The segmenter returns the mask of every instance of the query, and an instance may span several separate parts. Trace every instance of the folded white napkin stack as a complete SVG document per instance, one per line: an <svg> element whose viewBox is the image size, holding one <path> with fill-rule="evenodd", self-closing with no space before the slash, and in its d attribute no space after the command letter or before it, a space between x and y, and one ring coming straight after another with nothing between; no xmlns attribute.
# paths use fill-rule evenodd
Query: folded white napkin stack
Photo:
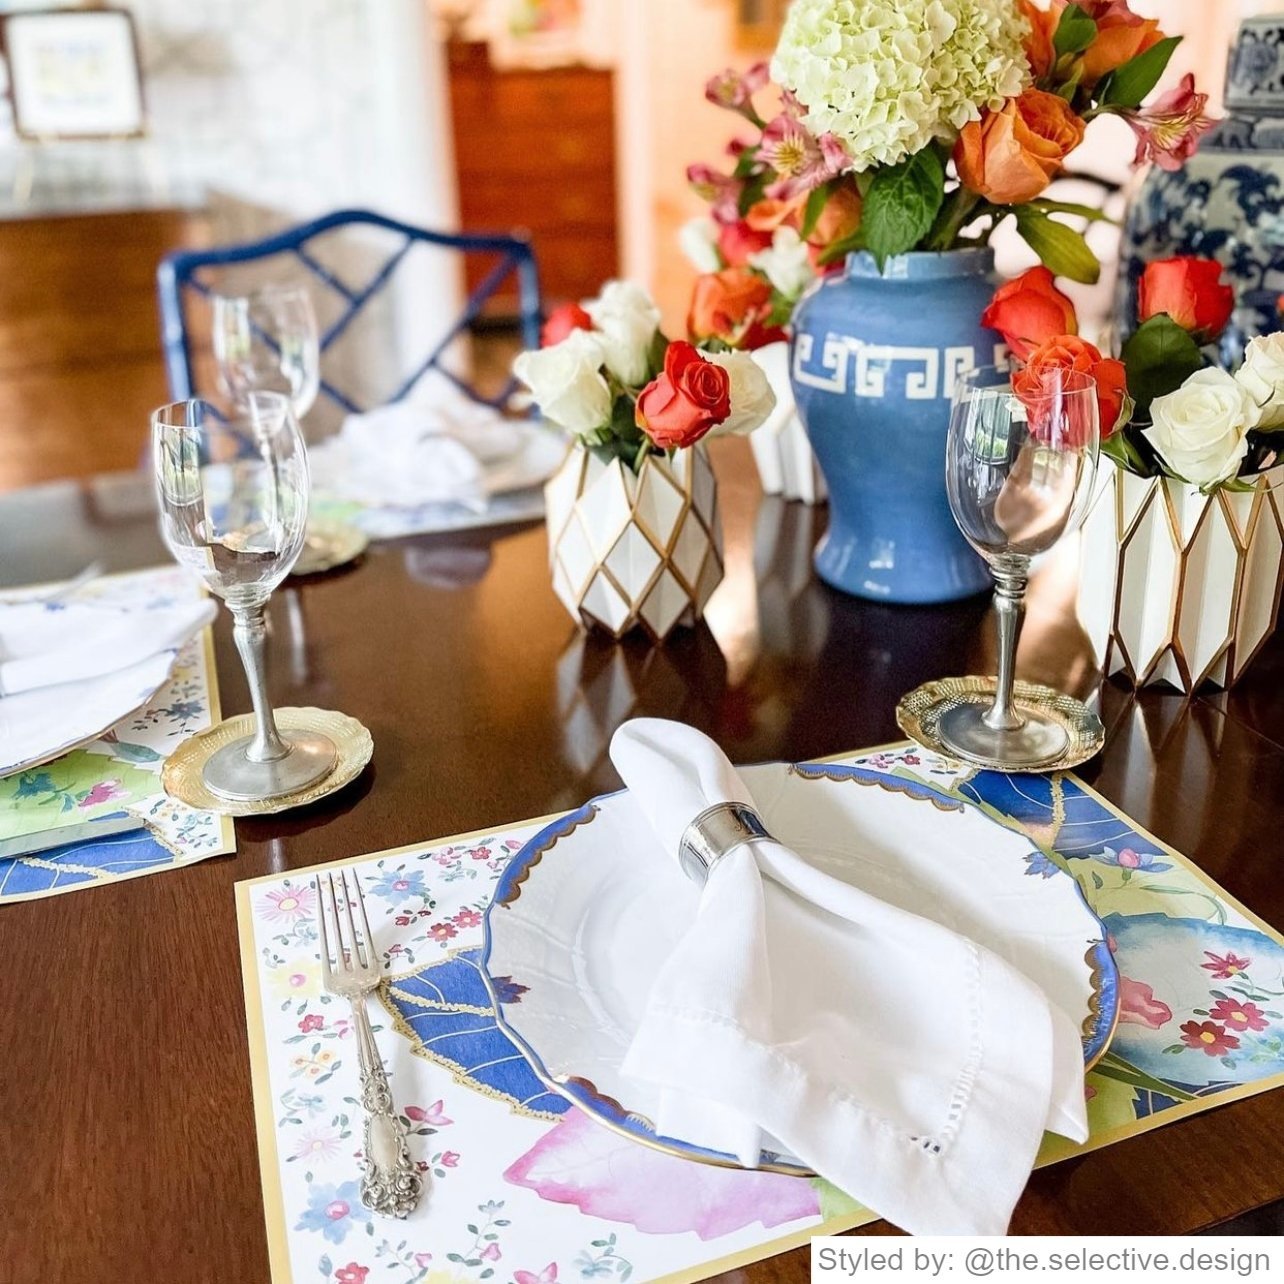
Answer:
<svg viewBox="0 0 1284 1284"><path fill-rule="evenodd" d="M700 895L698 915L657 976L622 1071L660 1090L657 1132L757 1164L761 1150L788 1152L880 1215L911 1233L1002 1234L1031 1171L1045 1126L1080 1142L1087 1137L1081 1044L1074 1024L1037 986L999 956L938 923L888 904L816 868L774 839L754 839L716 862ZM680 724L643 718L621 726L612 741L611 757L668 858L676 859L687 825L714 803L755 803L737 772L707 736Z"/></svg>
<svg viewBox="0 0 1284 1284"><path fill-rule="evenodd" d="M212 622L217 608L208 598L150 610L130 610L74 600L62 602L39 601L0 603L0 696L14 696L39 689L78 682L120 672L162 653L176 650Z"/></svg>
<svg viewBox="0 0 1284 1284"><path fill-rule="evenodd" d="M415 507L432 503L457 503L483 509L487 501L486 469L516 454L523 446L522 429L489 407L475 403L461 393L451 394L439 391L433 400L398 403L346 418L339 434L309 450L315 486L339 496L374 506Z"/></svg>

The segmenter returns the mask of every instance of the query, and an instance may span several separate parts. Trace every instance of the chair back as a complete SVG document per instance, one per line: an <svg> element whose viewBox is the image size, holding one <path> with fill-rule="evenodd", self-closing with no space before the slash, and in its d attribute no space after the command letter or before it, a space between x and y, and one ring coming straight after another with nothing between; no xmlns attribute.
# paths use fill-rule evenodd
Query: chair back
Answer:
<svg viewBox="0 0 1284 1284"><path fill-rule="evenodd" d="M254 242L172 253L161 262L157 275L165 363L171 396L177 401L193 397L194 382L185 297L192 293L210 299L217 291L206 278L210 269L226 269L279 255L289 255L339 303L337 313L322 324L318 340L323 360L320 393L346 414L370 409L326 376L324 356L368 306L390 283L412 249L418 244L439 247L466 255L485 255L496 260L470 294L460 316L380 402L388 405L402 400L433 370L475 401L498 407L510 398L516 383L510 376L500 392L487 396L454 369L449 358L453 345L482 317L485 305L510 278L516 277L522 342L525 347L538 347L542 308L537 268L530 242L521 235L479 235L432 232L364 209L341 210ZM318 242L328 234L355 227L377 228L396 235L399 244L379 262L360 285L352 285L318 257Z"/></svg>

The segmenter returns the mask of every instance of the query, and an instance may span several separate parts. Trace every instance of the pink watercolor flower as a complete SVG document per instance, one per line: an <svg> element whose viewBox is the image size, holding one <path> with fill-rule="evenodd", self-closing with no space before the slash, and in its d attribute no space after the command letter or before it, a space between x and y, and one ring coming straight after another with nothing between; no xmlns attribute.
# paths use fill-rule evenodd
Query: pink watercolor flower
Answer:
<svg viewBox="0 0 1284 1284"><path fill-rule="evenodd" d="M765 128L759 157L779 173L780 179L765 189L767 198L789 201L809 192L845 171L851 165L851 159L841 141L831 133L816 138L799 119L787 112L782 112Z"/></svg>
<svg viewBox="0 0 1284 1284"><path fill-rule="evenodd" d="M447 1151L441 1155L439 1163L444 1167L452 1169L458 1166L460 1156L457 1152Z"/></svg>
<svg viewBox="0 0 1284 1284"><path fill-rule="evenodd" d="M334 1200L324 1208L324 1214L330 1221L339 1221L348 1216L351 1210L350 1204L343 1200Z"/></svg>
<svg viewBox="0 0 1284 1284"><path fill-rule="evenodd" d="M1178 86L1163 96L1147 109L1122 113L1138 139L1134 164L1139 165L1151 160L1162 169L1175 172L1196 152L1200 138L1218 122L1205 113L1209 95L1196 91L1194 74L1187 73Z"/></svg>
<svg viewBox="0 0 1284 1284"><path fill-rule="evenodd" d="M489 1261L496 1261L501 1259L502 1255L501 1251L497 1242L492 1241L479 1255L482 1260Z"/></svg>
<svg viewBox="0 0 1284 1284"><path fill-rule="evenodd" d="M490 857L490 848L483 846L469 849L468 856L475 861L487 861Z"/></svg>
<svg viewBox="0 0 1284 1284"><path fill-rule="evenodd" d="M529 1271L519 1270L514 1272L514 1278L517 1284L556 1284L558 1273L557 1264L551 1262L538 1274Z"/></svg>
<svg viewBox="0 0 1284 1284"><path fill-rule="evenodd" d="M347 1266L337 1269L335 1273L336 1284L363 1284L369 1273L369 1268L351 1261Z"/></svg>
<svg viewBox="0 0 1284 1284"><path fill-rule="evenodd" d="M1241 958L1229 951L1225 957L1218 956L1208 951L1203 951L1210 962L1200 965L1205 970L1209 970L1214 979L1230 979L1248 969L1251 965L1252 960L1248 958Z"/></svg>
<svg viewBox="0 0 1284 1284"><path fill-rule="evenodd" d="M406 1107L405 1112L406 1116L413 1121L439 1127L450 1125L454 1121L443 1114L444 1100L438 1100L428 1107L410 1106Z"/></svg>
<svg viewBox="0 0 1284 1284"><path fill-rule="evenodd" d="M585 1113L575 1110L566 1113L534 1146L503 1173L506 1182L534 1191L542 1200L577 1207L584 1215L633 1226L644 1235L670 1235L693 1233L705 1241L721 1238L758 1223L767 1229L820 1215L819 1195L812 1183L784 1175L712 1168L648 1149L599 1125Z"/></svg>
<svg viewBox="0 0 1284 1284"><path fill-rule="evenodd" d="M1231 1030L1247 1030L1258 1032L1267 1029L1269 1022L1264 1012L1255 1003L1226 998L1218 1001L1208 1013L1213 1020L1225 1022Z"/></svg>
<svg viewBox="0 0 1284 1284"><path fill-rule="evenodd" d="M103 781L94 785L78 803L78 808L87 809L126 795L127 791L116 781Z"/></svg>
<svg viewBox="0 0 1284 1284"><path fill-rule="evenodd" d="M1198 1022L1192 1020L1181 1025L1181 1042L1188 1047L1201 1050L1209 1056L1218 1057L1240 1046L1240 1040L1235 1036L1228 1033L1224 1027L1211 1021Z"/></svg>
<svg viewBox="0 0 1284 1284"><path fill-rule="evenodd" d="M471 908L465 908L453 916L452 922L461 928L471 928L480 925L483 915L476 910Z"/></svg>
<svg viewBox="0 0 1284 1284"><path fill-rule="evenodd" d="M309 1013L305 1015L299 1023L299 1028L302 1033L306 1034L321 1030L324 1026L324 1018L318 1014Z"/></svg>
<svg viewBox="0 0 1284 1284"><path fill-rule="evenodd" d="M420 1252L413 1255L413 1260L417 1268L423 1270L430 1264L433 1259L433 1254L425 1252Z"/></svg>
<svg viewBox="0 0 1284 1284"><path fill-rule="evenodd" d="M448 922L439 922L430 928L428 934L431 938L439 942L445 942L457 936L457 930L453 924Z"/></svg>
<svg viewBox="0 0 1284 1284"><path fill-rule="evenodd" d="M767 62L757 62L742 74L730 67L712 78L706 83L705 96L712 104L737 112L753 122L758 119L752 103L752 96L767 84L769 77L769 70Z"/></svg>
<svg viewBox="0 0 1284 1284"><path fill-rule="evenodd" d="M265 893L264 899L259 906L260 915L271 922L293 922L301 917L310 916L315 905L315 889L309 886L272 889Z"/></svg>
<svg viewBox="0 0 1284 1284"><path fill-rule="evenodd" d="M339 1038L342 1039L349 1037L352 1032L352 1026L350 1020L346 1018L337 1018L333 1023L331 1028L333 1033Z"/></svg>
<svg viewBox="0 0 1284 1284"><path fill-rule="evenodd" d="M1120 976L1120 1022L1142 1025L1152 1029L1158 1029L1172 1019L1172 1012L1169 1006L1154 998L1152 986L1135 981L1125 976Z"/></svg>

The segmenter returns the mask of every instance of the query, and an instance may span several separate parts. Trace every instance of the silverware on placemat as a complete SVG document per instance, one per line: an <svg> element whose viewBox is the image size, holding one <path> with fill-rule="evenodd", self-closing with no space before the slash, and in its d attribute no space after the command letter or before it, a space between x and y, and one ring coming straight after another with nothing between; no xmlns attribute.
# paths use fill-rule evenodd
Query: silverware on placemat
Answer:
<svg viewBox="0 0 1284 1284"><path fill-rule="evenodd" d="M410 1159L404 1127L394 1112L390 1087L366 1009L366 995L380 984L381 970L357 877L341 870L338 890L332 874L316 877L323 982L327 992L350 999L355 1027L361 1080L361 1103L366 1113L363 1172L359 1189L363 1204L381 1215L404 1217L416 1207L422 1191L422 1178ZM327 915L332 923L335 948L332 956ZM360 932L353 915L354 904L360 921Z"/></svg>

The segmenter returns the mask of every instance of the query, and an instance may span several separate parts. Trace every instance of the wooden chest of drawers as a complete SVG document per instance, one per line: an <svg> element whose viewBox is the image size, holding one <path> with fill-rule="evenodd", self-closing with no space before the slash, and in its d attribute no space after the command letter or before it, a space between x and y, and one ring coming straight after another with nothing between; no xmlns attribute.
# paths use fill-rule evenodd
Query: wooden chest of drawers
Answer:
<svg viewBox="0 0 1284 1284"><path fill-rule="evenodd" d="M595 294L604 281L618 274L613 79L612 72L579 66L542 70L497 70L491 65L485 44L450 45L450 89L462 230L479 232L523 229L531 235L538 259L545 298L548 305ZM480 260L469 265L468 285L474 287L489 267ZM492 312L511 312L515 306L515 290L498 299Z"/></svg>

